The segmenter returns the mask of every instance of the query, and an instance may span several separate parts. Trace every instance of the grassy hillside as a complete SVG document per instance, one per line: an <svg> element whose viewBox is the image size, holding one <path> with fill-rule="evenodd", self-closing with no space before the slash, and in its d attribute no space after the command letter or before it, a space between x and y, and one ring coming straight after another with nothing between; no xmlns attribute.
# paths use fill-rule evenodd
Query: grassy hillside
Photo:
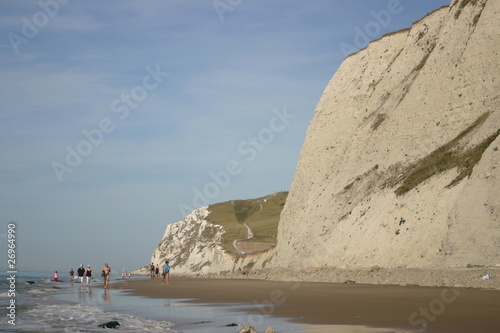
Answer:
<svg viewBox="0 0 500 333"><path fill-rule="evenodd" d="M278 192L271 195L255 199L243 200L236 200L210 205L209 209L210 213L207 218L208 221L223 226L226 231L222 238L221 245L227 252L232 253L237 252L233 246L234 239L246 239L248 234L247 229L244 225L245 221L252 230L255 236L248 241L276 243L277 231L280 215L289 192Z"/></svg>

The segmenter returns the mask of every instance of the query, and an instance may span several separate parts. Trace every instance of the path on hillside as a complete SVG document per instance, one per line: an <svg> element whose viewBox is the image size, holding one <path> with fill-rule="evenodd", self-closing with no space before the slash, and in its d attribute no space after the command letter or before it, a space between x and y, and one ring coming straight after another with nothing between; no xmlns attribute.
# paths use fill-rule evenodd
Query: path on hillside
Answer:
<svg viewBox="0 0 500 333"><path fill-rule="evenodd" d="M243 240L248 240L254 237L254 235L253 231L246 221L242 224L247 228L247 238L245 239L235 239L233 242L233 246L239 254L244 254L244 251L241 250L241 248L239 248L238 243L239 242ZM261 202L259 202L260 206L260 210L255 214L262 212L263 208L263 203Z"/></svg>
<svg viewBox="0 0 500 333"><path fill-rule="evenodd" d="M247 240L252 239L254 235L253 231L247 223L245 220L244 225L247 229Z"/></svg>
<svg viewBox="0 0 500 333"><path fill-rule="evenodd" d="M244 251L240 250L242 249L238 247L238 242L244 240L248 240L254 237L253 231L247 223L246 220L243 224L247 229L247 238L245 239L236 239L233 241L233 245L237 252L241 254L244 254Z"/></svg>

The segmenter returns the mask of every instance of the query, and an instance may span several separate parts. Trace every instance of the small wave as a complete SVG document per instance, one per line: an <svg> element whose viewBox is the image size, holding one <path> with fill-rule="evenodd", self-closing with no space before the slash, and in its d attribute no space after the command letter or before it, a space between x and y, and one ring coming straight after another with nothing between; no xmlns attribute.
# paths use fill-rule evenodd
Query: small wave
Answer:
<svg viewBox="0 0 500 333"><path fill-rule="evenodd" d="M30 289L26 291L27 293L34 294L44 294L48 293L48 290L46 289Z"/></svg>
<svg viewBox="0 0 500 333"><path fill-rule="evenodd" d="M171 329L172 323L164 321L151 320L126 314L104 312L96 308L85 306L79 305L59 305L37 306L24 312L22 315L23 320L15 327L19 330L24 331L51 332L73 332L77 331L94 332L102 332L102 328L97 326L110 321L118 321L120 324L120 330L133 333L138 332L176 332Z"/></svg>

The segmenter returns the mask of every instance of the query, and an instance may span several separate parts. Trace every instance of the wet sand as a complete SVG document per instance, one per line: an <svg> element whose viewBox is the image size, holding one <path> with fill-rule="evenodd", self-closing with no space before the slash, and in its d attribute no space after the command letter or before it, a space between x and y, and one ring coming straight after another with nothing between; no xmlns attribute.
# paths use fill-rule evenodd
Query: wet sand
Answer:
<svg viewBox="0 0 500 333"><path fill-rule="evenodd" d="M500 328L500 291L468 288L441 288L408 286L289 282L282 282L258 280L183 278L172 277L169 285L161 285L160 279L125 281L113 285L112 289L124 289L128 294L153 298L184 299L193 299L188 302L222 305L229 303L245 304L249 313L253 315L268 315L287 318L300 323L318 325L364 325L372 327L391 328L393 332L426 332L446 333L475 332L497 332Z"/></svg>

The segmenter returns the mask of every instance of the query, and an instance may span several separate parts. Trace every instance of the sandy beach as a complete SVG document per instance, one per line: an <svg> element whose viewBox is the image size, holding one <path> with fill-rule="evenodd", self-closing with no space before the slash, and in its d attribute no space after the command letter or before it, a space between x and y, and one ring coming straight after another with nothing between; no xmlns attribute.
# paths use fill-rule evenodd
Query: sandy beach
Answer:
<svg viewBox="0 0 500 333"><path fill-rule="evenodd" d="M127 294L152 298L179 299L189 299L184 302L219 305L242 304L253 320L266 315L288 318L296 322L315 325L361 325L376 328L386 328L391 330L385 332L434 332L438 333L483 332L497 332L500 326L500 291L496 290L464 288L352 284L296 282L286 282L240 279L177 278L172 277L169 285L162 286L159 279L126 281L113 284L112 289L123 289ZM273 328L279 333L279 327ZM345 332L335 329L336 332Z"/></svg>

